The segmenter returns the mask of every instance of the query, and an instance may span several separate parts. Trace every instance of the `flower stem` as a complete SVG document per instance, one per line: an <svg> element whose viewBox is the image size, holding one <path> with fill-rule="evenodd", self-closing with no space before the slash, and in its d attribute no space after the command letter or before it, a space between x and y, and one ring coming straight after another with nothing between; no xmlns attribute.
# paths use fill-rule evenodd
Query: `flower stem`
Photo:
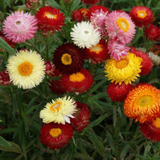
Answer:
<svg viewBox="0 0 160 160"><path fill-rule="evenodd" d="M50 38L50 34L51 33L47 32L46 43L46 52L47 60L49 60L49 50Z"/></svg>
<svg viewBox="0 0 160 160"><path fill-rule="evenodd" d="M45 5L45 0L42 0L42 7L46 6Z"/></svg>

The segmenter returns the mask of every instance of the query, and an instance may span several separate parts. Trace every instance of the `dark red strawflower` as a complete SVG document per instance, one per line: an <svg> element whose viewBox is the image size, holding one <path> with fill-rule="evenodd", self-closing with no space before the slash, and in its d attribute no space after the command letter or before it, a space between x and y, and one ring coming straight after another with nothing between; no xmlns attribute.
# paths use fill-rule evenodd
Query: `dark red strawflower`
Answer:
<svg viewBox="0 0 160 160"><path fill-rule="evenodd" d="M26 5L27 8L34 8L34 5L36 2L38 7L40 5L39 0L27 0L25 5ZM37 2L38 2L38 3L37 4Z"/></svg>
<svg viewBox="0 0 160 160"><path fill-rule="evenodd" d="M156 119L150 122L146 122L142 124L138 124L140 125L140 129L142 133L144 136L152 141L160 142L160 118L154 118Z"/></svg>
<svg viewBox="0 0 160 160"><path fill-rule="evenodd" d="M64 124L66 125L54 123L52 122L53 123L44 124L41 129L40 136L40 140L42 144L44 144L51 149L59 149L65 147L69 142L73 135L73 131L71 125L70 125L66 123Z"/></svg>
<svg viewBox="0 0 160 160"><path fill-rule="evenodd" d="M8 73L6 69L5 70L0 72L0 85L4 85L5 86L13 84L12 83L10 80L9 74Z"/></svg>
<svg viewBox="0 0 160 160"><path fill-rule="evenodd" d="M111 99L111 101L115 101L120 102L124 101L124 100L127 96L128 93L133 89L133 85L129 84L126 85L123 81L123 83L121 85L113 83L110 83L107 89L107 93Z"/></svg>
<svg viewBox="0 0 160 160"><path fill-rule="evenodd" d="M37 11L35 15L38 21L38 22L37 26L38 24L39 30L40 30L45 33L49 32L48 31L53 34L56 31L61 30L61 29L64 24L64 22L65 18L63 13L60 13L59 9L53 8L52 8L49 6L44 6L46 7L42 7L38 10L40 11Z"/></svg>
<svg viewBox="0 0 160 160"><path fill-rule="evenodd" d="M82 2L88 5L93 5L98 3L102 0L81 0Z"/></svg>
<svg viewBox="0 0 160 160"><path fill-rule="evenodd" d="M79 132L81 131L88 126L90 117L91 116L91 112L90 109L86 104L82 103L81 103L77 101L76 103L77 107L77 112L74 114L72 114L76 117L71 119L71 124L76 131Z"/></svg>
<svg viewBox="0 0 160 160"><path fill-rule="evenodd" d="M86 69L81 69L81 70L77 72L70 75L62 75L61 82L64 87L67 90L65 91L79 93L85 92L89 90L93 84L94 81L93 80L92 74Z"/></svg>
<svg viewBox="0 0 160 160"><path fill-rule="evenodd" d="M86 8L80 8L82 9L74 10L72 13L72 19L77 22L80 22L84 20L89 20L89 10Z"/></svg>
<svg viewBox="0 0 160 160"><path fill-rule="evenodd" d="M160 28L158 28L158 26L150 24L151 25L146 26L144 29L144 34L148 40L157 41L158 41L158 39L160 36Z"/></svg>
<svg viewBox="0 0 160 160"><path fill-rule="evenodd" d="M108 15L110 13L109 9L103 6L99 5L95 5L93 6L89 9L90 11L90 18L92 15L93 14L97 11L95 10L101 11L102 10L104 12L108 12Z"/></svg>
<svg viewBox="0 0 160 160"><path fill-rule="evenodd" d="M108 46L104 39L101 39L101 40L97 45L92 47L88 49L87 48L83 50L84 57L85 59L89 59L93 62L91 63L98 63L103 62L107 59L109 58L108 47Z"/></svg>
<svg viewBox="0 0 160 160"><path fill-rule="evenodd" d="M150 52L153 52L155 55L160 56L160 45L154 44L152 48L151 47Z"/></svg>
<svg viewBox="0 0 160 160"><path fill-rule="evenodd" d="M141 67L142 65L141 70L141 71L140 75L144 75L149 74L153 67L152 59L149 57L149 55L141 51L137 50L133 47L132 46L131 53L134 53L137 57L141 57L143 60L141 63Z"/></svg>
<svg viewBox="0 0 160 160"><path fill-rule="evenodd" d="M83 62L82 54L80 49L76 46L72 44L68 43L67 44L63 44L59 47L58 47L54 53L54 55L53 62L56 68L57 69L61 72L65 74L70 74L78 71L82 68Z"/></svg>
<svg viewBox="0 0 160 160"><path fill-rule="evenodd" d="M129 14L131 17L133 21L137 27L142 27L152 23L154 20L154 15L152 11L152 10L147 7L143 6L137 6L133 8L132 9L129 13Z"/></svg>
<svg viewBox="0 0 160 160"><path fill-rule="evenodd" d="M59 76L60 73L59 72L52 63L53 62L45 61L46 68L45 72L46 74L51 76L54 77Z"/></svg>
<svg viewBox="0 0 160 160"><path fill-rule="evenodd" d="M51 80L53 81L49 81L49 87L51 91L58 94L62 94L66 93L66 91L62 84L61 85L61 80Z"/></svg>

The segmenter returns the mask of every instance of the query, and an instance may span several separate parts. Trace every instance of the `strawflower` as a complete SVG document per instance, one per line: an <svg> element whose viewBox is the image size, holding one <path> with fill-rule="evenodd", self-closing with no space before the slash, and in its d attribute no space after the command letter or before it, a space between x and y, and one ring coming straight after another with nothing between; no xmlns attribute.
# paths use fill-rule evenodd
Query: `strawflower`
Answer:
<svg viewBox="0 0 160 160"><path fill-rule="evenodd" d="M82 2L88 5L93 5L100 2L102 0L81 0Z"/></svg>
<svg viewBox="0 0 160 160"><path fill-rule="evenodd" d="M48 123L52 122L60 124L61 122L61 124L65 124L65 122L70 123L70 118L74 118L73 114L76 112L76 106L75 101L70 97L65 97L67 96L61 98L57 98L57 99L50 101L52 102L48 102L45 106L45 108L40 111L40 118L44 120L43 121L44 123Z"/></svg>
<svg viewBox="0 0 160 160"><path fill-rule="evenodd" d="M9 74L10 78L14 85L18 86L18 88L29 89L33 88L41 83L45 75L45 67L44 62L40 55L35 51L20 50L16 55L13 55L8 59L7 70Z"/></svg>
<svg viewBox="0 0 160 160"><path fill-rule="evenodd" d="M23 13L23 11L17 11L11 14L12 15L7 16L3 23L3 33L7 39L15 43L24 42L34 37L36 32L37 32L38 27L37 26L37 20L34 16L29 13Z"/></svg>

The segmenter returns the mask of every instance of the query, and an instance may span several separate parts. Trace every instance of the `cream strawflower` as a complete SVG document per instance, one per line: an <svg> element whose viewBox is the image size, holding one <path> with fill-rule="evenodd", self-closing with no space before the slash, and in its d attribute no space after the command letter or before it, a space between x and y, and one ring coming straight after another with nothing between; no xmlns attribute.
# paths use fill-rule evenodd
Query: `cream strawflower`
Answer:
<svg viewBox="0 0 160 160"><path fill-rule="evenodd" d="M65 122L70 123L70 118L74 118L75 117L71 114L73 114L77 111L76 109L76 105L75 101L71 98L70 97L66 98L68 97L65 97L61 98L57 98L56 100L52 100L52 102L47 103L44 109L40 111L40 118L42 118L44 123L50 123L50 122L65 124Z"/></svg>
<svg viewBox="0 0 160 160"><path fill-rule="evenodd" d="M14 85L16 85L20 88L26 89L30 89L40 84L42 81L45 75L45 67L44 62L41 57L37 52L33 51L21 50L15 55L11 56L8 60L7 68L10 78Z"/></svg>
<svg viewBox="0 0 160 160"><path fill-rule="evenodd" d="M100 33L99 34L98 30L94 29L94 26L89 22L83 21L81 22L80 22L74 25L74 28L72 28L72 32L70 33L71 37L71 38L73 41L73 43L81 48L89 48L98 44L101 38Z"/></svg>

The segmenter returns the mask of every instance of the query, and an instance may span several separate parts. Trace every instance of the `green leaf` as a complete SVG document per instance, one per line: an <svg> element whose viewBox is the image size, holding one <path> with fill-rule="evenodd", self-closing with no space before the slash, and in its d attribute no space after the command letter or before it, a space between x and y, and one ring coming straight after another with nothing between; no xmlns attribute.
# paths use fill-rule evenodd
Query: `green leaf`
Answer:
<svg viewBox="0 0 160 160"><path fill-rule="evenodd" d="M120 154L120 159L122 159L126 157L127 152L130 147L130 145L128 143L127 146L126 144Z"/></svg>
<svg viewBox="0 0 160 160"><path fill-rule="evenodd" d="M53 7L58 8L56 9L61 9L60 5L54 0L48 0L48 3Z"/></svg>
<svg viewBox="0 0 160 160"><path fill-rule="evenodd" d="M74 11L72 10L78 9L78 7L81 2L81 0L74 0L72 6L71 10Z"/></svg>
<svg viewBox="0 0 160 160"><path fill-rule="evenodd" d="M0 145L3 146L8 146L6 147L11 146L11 144L1 136L0 137Z"/></svg>
<svg viewBox="0 0 160 160"><path fill-rule="evenodd" d="M16 54L16 53L12 47L0 37L0 48L4 49L6 51L11 54Z"/></svg>
<svg viewBox="0 0 160 160"><path fill-rule="evenodd" d="M81 153L77 153L73 155L73 158L77 159L75 158L86 160L93 160L93 158L85 154Z"/></svg>
<svg viewBox="0 0 160 160"><path fill-rule="evenodd" d="M16 144L12 142L7 142L11 145L9 146L5 146L1 145L1 142L0 145L0 150L6 151L9 152L22 153L21 150L21 148Z"/></svg>

